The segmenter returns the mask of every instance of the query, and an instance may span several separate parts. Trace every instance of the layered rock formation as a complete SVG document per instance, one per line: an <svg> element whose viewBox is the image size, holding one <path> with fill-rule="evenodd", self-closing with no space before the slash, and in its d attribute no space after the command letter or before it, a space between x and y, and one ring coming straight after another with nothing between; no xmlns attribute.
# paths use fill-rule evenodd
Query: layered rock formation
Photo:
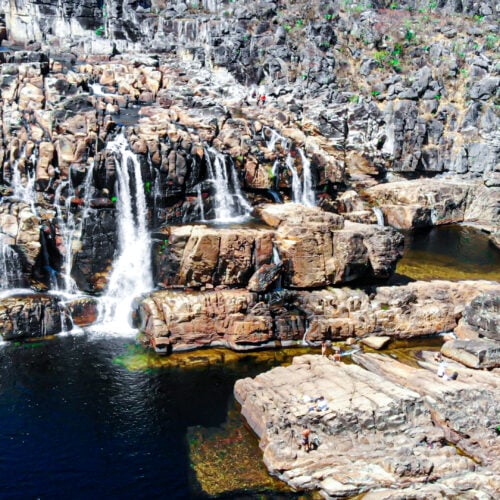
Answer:
<svg viewBox="0 0 500 500"><path fill-rule="evenodd" d="M394 287L386 286L376 288L373 294L344 288L312 291L280 291L267 294L258 294L243 290L227 290L198 292L170 291L154 292L138 302L136 324L155 345L168 345L171 350L182 350L205 346L223 345L239 350L267 346L276 346L307 342L318 343L324 339L341 340L351 337L360 338L371 335L387 335L393 338L407 338L430 335L453 330L457 325L466 304L486 290L497 295L500 291L500 285L488 282L462 282L458 283L435 281L431 282L417 282L404 286Z"/></svg>
<svg viewBox="0 0 500 500"><path fill-rule="evenodd" d="M292 366L276 368L253 379L243 379L236 382L235 395L242 407L242 414L259 437L265 463L271 472L299 490L318 489L325 498L346 497L369 491L368 498L416 497L421 498L468 495L487 495L494 497L498 491L498 445L495 430L499 391L497 373L477 372L461 367L456 381L443 380L436 376L437 363L427 360L423 363L424 368L412 368L386 356L371 354L355 354L355 360L364 367L335 362L321 356L303 356L295 358ZM309 452L299 447L303 425L311 430L310 441L319 445ZM466 452L460 454L453 445Z"/></svg>
<svg viewBox="0 0 500 500"><path fill-rule="evenodd" d="M1 269L19 268L2 287L27 286L104 294L119 247L117 216L120 196L118 169L131 170L131 163L139 165L146 206L139 209L135 199L131 211L144 217L153 235L153 260L156 286L202 289L236 287L239 293L265 293L282 288L300 290L387 279L401 253L401 239L392 229L375 227L376 215L399 229L461 221L474 222L493 234L498 229L498 133L495 7L493 1L463 5L450 2L391 5L383 2L363 9L347 2L212 2L92 0L48 2L0 0L2 51L0 55L2 213L0 217ZM194 227L197 223L248 215L256 207L255 214L270 227L240 230L237 236L228 229ZM116 139L124 134L130 151L116 152ZM263 204L293 201L309 209L286 204L278 209ZM256 104L259 94L267 95L267 104ZM322 325L317 331L333 331L338 327Z"/></svg>

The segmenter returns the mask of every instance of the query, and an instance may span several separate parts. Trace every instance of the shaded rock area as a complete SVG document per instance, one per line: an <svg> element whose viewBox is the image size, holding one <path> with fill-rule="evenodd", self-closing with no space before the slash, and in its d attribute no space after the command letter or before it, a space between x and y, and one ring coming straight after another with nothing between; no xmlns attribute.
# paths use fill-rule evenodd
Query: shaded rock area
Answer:
<svg viewBox="0 0 500 500"><path fill-rule="evenodd" d="M96 321L98 308L96 300L89 298L76 298L69 300L65 297L54 295L20 292L9 296L0 298L0 335L3 340L15 340L31 338L37 338L72 330L74 326L88 326Z"/></svg>
<svg viewBox="0 0 500 500"><path fill-rule="evenodd" d="M306 355L295 358L292 366L276 368L253 379L243 379L236 382L234 391L244 417L259 437L265 463L271 473L298 490L318 489L325 498L345 497L367 492L369 498L429 498L445 496L484 495L494 498L498 492L498 442L495 431L499 397L498 377L496 373L478 372L462 367L457 380L445 380L436 376L437 363L429 360L422 361L423 368L409 367L387 356L376 354L356 354L352 357L361 366L332 361L326 357ZM299 447L303 425L310 429L310 442L319 444L307 453L303 446ZM466 451L461 454L455 446Z"/></svg>
<svg viewBox="0 0 500 500"><path fill-rule="evenodd" d="M19 295L2 299L0 301L0 329L1 335L4 340L13 340L28 337L41 337L58 333L71 327L71 318L62 314L57 297L41 294L33 294L29 295Z"/></svg>
<svg viewBox="0 0 500 500"><path fill-rule="evenodd" d="M392 338L408 338L430 335L453 330L462 316L465 305L486 290L496 293L500 293L500 285L490 282L472 281L456 282L435 281L411 283L405 286L380 286L371 295L361 290L341 289L325 289L314 291L283 290L265 294L252 293L242 289L195 292L171 291L155 291L137 301L135 325L155 344L169 345L172 350L190 349L203 346L226 346L239 350L251 348L287 345L293 343L312 342L318 345L323 340L344 340L350 337L360 338L373 335L388 336Z"/></svg>

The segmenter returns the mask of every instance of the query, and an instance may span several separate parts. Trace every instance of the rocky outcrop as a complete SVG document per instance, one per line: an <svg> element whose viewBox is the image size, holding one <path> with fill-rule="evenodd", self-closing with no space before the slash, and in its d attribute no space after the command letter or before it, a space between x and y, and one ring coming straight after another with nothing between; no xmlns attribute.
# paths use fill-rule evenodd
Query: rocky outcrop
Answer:
<svg viewBox="0 0 500 500"><path fill-rule="evenodd" d="M383 212L386 223L400 229L408 229L461 222L474 222L491 228L500 225L498 207L500 203L500 189L487 189L482 182L428 179L424 180L404 181L380 184L365 191L366 197Z"/></svg>
<svg viewBox="0 0 500 500"><path fill-rule="evenodd" d="M482 369L500 368L500 343L494 341L482 339L475 339L473 340L452 340L447 342L442 346L441 351L443 355L471 368Z"/></svg>
<svg viewBox="0 0 500 500"><path fill-rule="evenodd" d="M500 297L498 293L484 293L472 300L465 309L464 314L464 321L466 325L474 329L480 335L493 340L500 341Z"/></svg>
<svg viewBox="0 0 500 500"><path fill-rule="evenodd" d="M71 327L71 320L69 316L65 315L60 306L58 298L50 295L34 294L27 295L16 295L0 299L0 329L1 335L4 340L12 340L33 337L41 337L56 334Z"/></svg>
<svg viewBox="0 0 500 500"><path fill-rule="evenodd" d="M261 347L285 345L292 343L312 342L317 344L326 339L342 340L351 337L361 338L372 335L382 335L394 338L407 338L430 335L453 330L463 313L464 305L487 289L494 293L500 292L500 285L488 282L417 282L398 287L379 287L370 295L361 290L335 289L308 291L281 290L266 294L259 294L241 290L223 290L199 292L167 291L156 291L136 302L136 325L152 342L167 344L174 351L199 347L224 345L238 350Z"/></svg>
<svg viewBox="0 0 500 500"><path fill-rule="evenodd" d="M246 378L236 382L234 391L244 417L259 437L265 464L271 472L298 490L318 489L325 498L337 498L371 490L375 496L379 489L390 488L395 494L406 491L423 491L442 488L452 495L464 492L458 485L464 475L470 478L469 489L491 494L497 489L491 479L497 473L495 432L492 427L498 407L498 387L496 375L487 373L475 374L463 367L457 381L446 381L436 376L429 363L429 369L412 368L386 356L357 354L355 360L368 369L332 361L324 357L308 355L294 358L292 366L276 368L253 379ZM310 441L319 445L308 453L299 446L303 425L311 430ZM467 455L458 454L456 449L446 443L454 443L466 450Z"/></svg>

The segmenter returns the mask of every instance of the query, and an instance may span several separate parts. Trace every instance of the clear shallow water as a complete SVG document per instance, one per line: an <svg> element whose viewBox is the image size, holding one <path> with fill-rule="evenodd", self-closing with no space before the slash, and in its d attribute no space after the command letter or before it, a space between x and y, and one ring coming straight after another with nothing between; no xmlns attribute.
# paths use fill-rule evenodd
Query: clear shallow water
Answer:
<svg viewBox="0 0 500 500"><path fill-rule="evenodd" d="M403 275L413 279L425 280L438 279L456 280L473 279L482 279L500 281L500 251L490 243L486 234L472 227L457 225L442 226L405 235L405 254L398 264L396 271L399 275Z"/></svg>

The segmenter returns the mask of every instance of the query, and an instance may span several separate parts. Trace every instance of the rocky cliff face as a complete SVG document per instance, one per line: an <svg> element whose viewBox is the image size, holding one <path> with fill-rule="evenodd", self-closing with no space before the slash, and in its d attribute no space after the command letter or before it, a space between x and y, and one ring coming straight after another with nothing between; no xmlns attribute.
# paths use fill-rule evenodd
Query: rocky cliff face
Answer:
<svg viewBox="0 0 500 500"><path fill-rule="evenodd" d="M497 41L495 2L457 4L453 2L387 4L381 1L362 9L356 4L332 2L154 1L111 1L52 2L0 0L4 25L0 30L5 51L0 52L2 206L0 216L4 261L22 268L14 281L44 290L72 279L80 291L99 295L105 290L118 247L119 165L125 157L125 171L138 162L145 199L144 215L153 238L154 279L157 286L192 288L199 290L235 288L258 294L281 288L297 290L387 279L401 253L402 238L392 229L375 226L377 212L390 226L405 228L471 220L494 233L499 223L500 189L498 183L498 76L495 64ZM191 224L225 218L227 206L241 217L252 214L267 227L242 231L200 228ZM268 202L297 202L294 213L281 209L262 207ZM134 159L112 149L122 134ZM267 95L267 104L256 104L259 93Z"/></svg>

